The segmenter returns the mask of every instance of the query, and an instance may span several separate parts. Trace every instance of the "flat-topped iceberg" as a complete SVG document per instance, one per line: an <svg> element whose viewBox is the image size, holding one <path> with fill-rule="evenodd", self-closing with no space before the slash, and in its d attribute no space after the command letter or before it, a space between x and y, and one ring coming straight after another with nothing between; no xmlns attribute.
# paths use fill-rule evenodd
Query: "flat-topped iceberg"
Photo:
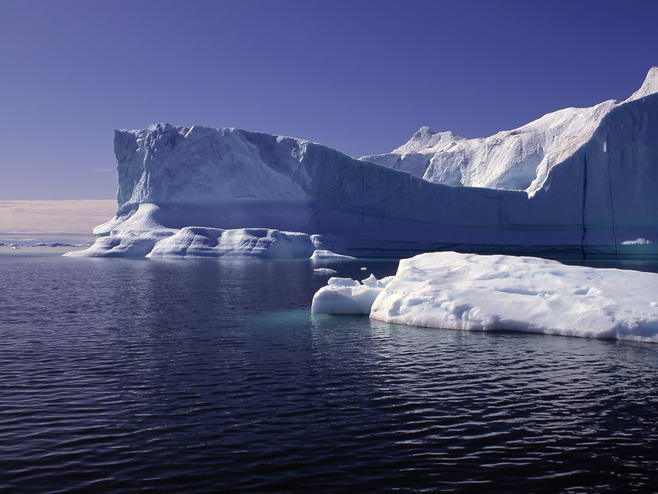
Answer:
<svg viewBox="0 0 658 494"><path fill-rule="evenodd" d="M213 247L219 230L260 229L308 234L315 250L359 257L406 257L421 252L443 250L495 253L620 257L658 257L658 93L658 69L653 68L641 89L624 103L606 102L587 110L568 109L543 117L527 126L491 138L468 141L468 153L465 141L424 131L405 148L404 153L431 156L432 168L439 175L396 170L367 161L357 160L329 148L304 140L230 128L178 127L160 123L143 130L116 130L114 142L119 182L117 215L93 231L100 237L92 248L77 255L148 256L165 237L172 237L153 255L173 255L181 249L203 255L224 255L224 247ZM470 180L435 179L456 173L456 169ZM522 176L523 186L507 186Z"/></svg>
<svg viewBox="0 0 658 494"><path fill-rule="evenodd" d="M564 265L558 262L539 258L442 252L424 254L401 260L396 275L377 286L371 282L370 286L361 285L355 280L345 279L329 284L318 291L313 300L312 311L318 313L356 313L369 314L371 318L393 323L439 328L482 331L505 330L595 338L618 339L658 343L658 274L616 269L597 269L588 267Z"/></svg>

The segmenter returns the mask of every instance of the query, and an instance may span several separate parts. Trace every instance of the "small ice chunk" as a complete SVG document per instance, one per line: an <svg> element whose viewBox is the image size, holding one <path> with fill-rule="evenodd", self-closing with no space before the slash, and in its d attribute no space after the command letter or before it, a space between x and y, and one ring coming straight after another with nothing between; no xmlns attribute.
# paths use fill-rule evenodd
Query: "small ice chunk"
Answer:
<svg viewBox="0 0 658 494"><path fill-rule="evenodd" d="M378 285L383 288L384 288L391 282L395 279L395 276L388 276L378 280Z"/></svg>
<svg viewBox="0 0 658 494"><path fill-rule="evenodd" d="M330 284L322 288L314 295L311 309L312 313L345 314L361 314L365 315L369 314L373 303L375 299L383 289L361 285L355 280L351 280L355 283L351 285L342 285Z"/></svg>
<svg viewBox="0 0 658 494"><path fill-rule="evenodd" d="M370 274L370 276L362 281L362 284L366 286L373 287L378 287L378 281L374 274Z"/></svg>
<svg viewBox="0 0 658 494"><path fill-rule="evenodd" d="M342 278L334 277L329 279L328 285L322 288L315 294L312 304L312 313L318 313L341 314L369 314L374 301L384 288L394 277L387 277L379 281L372 273L368 278L364 279L361 284L356 280L348 278Z"/></svg>
<svg viewBox="0 0 658 494"><path fill-rule="evenodd" d="M350 256L336 253L330 250L322 249L315 249L310 258L313 261L340 261L353 260L357 258Z"/></svg>
<svg viewBox="0 0 658 494"><path fill-rule="evenodd" d="M637 239L623 241L622 240L621 245L647 245L652 243L652 242L644 238L635 238Z"/></svg>
<svg viewBox="0 0 658 494"><path fill-rule="evenodd" d="M383 278L379 281L372 273L368 278L362 280L362 284L374 288L385 288L396 276L390 276Z"/></svg>
<svg viewBox="0 0 658 494"><path fill-rule="evenodd" d="M358 286L360 285L358 281L350 278L338 277L333 277L328 280L328 285L337 287L341 287Z"/></svg>
<svg viewBox="0 0 658 494"><path fill-rule="evenodd" d="M359 269L362 271L367 271L367 267L364 266Z"/></svg>
<svg viewBox="0 0 658 494"><path fill-rule="evenodd" d="M337 271L329 268L316 268L312 270L315 274L326 275L332 275L337 274Z"/></svg>

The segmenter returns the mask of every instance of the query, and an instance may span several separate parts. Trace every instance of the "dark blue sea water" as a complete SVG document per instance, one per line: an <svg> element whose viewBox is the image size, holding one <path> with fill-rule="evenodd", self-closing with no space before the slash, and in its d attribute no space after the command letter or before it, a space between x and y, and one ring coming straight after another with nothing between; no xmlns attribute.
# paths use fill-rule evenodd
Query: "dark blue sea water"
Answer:
<svg viewBox="0 0 658 494"><path fill-rule="evenodd" d="M397 326L374 322L365 317L312 317L309 312L311 297L328 277L315 275L307 262L164 261L0 256L0 492L216 492L220 491L323 492L656 492L658 488L658 345L499 332L490 334ZM378 276L394 273L395 263L373 262L339 265L340 275L366 277L362 264Z"/></svg>

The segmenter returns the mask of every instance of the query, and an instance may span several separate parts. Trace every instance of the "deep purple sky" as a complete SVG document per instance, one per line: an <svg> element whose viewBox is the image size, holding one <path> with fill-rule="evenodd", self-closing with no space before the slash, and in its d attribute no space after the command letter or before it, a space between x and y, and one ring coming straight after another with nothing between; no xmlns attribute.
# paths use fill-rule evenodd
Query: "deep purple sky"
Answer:
<svg viewBox="0 0 658 494"><path fill-rule="evenodd" d="M388 151L402 143L422 124L472 137L518 126L556 109L568 106L588 106L609 98L624 99L640 86L649 66L658 64L658 2L607 1L336 1L250 1L159 1L117 0L49 1L0 0L0 199L114 198L116 187L112 147L113 128L141 128L158 121L184 125L231 126L311 139L355 156Z"/></svg>

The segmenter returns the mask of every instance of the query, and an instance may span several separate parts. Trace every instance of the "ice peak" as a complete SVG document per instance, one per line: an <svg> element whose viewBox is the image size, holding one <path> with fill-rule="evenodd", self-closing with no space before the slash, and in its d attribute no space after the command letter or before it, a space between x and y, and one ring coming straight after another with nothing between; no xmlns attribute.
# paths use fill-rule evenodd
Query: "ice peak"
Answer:
<svg viewBox="0 0 658 494"><path fill-rule="evenodd" d="M436 134L437 132L432 129L431 127L427 126L422 126L413 134L412 138L421 138L432 134Z"/></svg>
<svg viewBox="0 0 658 494"><path fill-rule="evenodd" d="M649 70L645 79L642 85L627 101L633 101L658 92L658 66L652 66Z"/></svg>
<svg viewBox="0 0 658 494"><path fill-rule="evenodd" d="M451 142L462 139L451 131L444 131L438 132L427 126L422 126L414 133L408 141L394 150L393 152L398 152L403 154L410 153L417 153L434 147L441 144L446 144L448 141Z"/></svg>

